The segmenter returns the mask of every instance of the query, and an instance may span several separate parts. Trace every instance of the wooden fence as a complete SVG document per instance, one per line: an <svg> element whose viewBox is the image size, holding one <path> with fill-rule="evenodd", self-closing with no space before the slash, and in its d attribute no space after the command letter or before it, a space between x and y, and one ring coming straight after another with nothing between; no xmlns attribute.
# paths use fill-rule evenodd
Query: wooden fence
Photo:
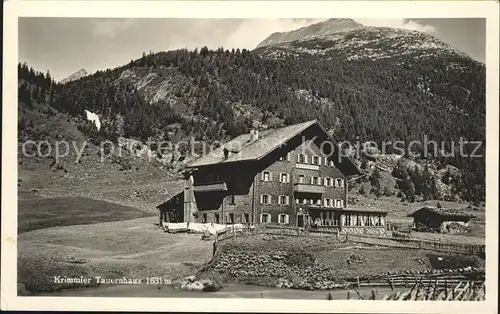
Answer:
<svg viewBox="0 0 500 314"><path fill-rule="evenodd" d="M335 230L320 230L310 229L306 230L303 228L289 226L267 225L261 225L257 226L246 226L234 228L229 226L225 229L221 230L216 233L216 240L221 241L227 239L257 235L274 235L278 236L315 237L331 238L337 241L338 240L346 239Z"/></svg>
<svg viewBox="0 0 500 314"><path fill-rule="evenodd" d="M258 226L250 226L236 227L230 226L217 232L216 237L216 241L240 237L247 237L255 235L297 236L330 238L335 241L346 241L406 249L420 249L447 252L482 255L483 257L485 253L485 245L469 244L445 242L403 237L393 237L373 236L357 234L341 234L336 230L321 230L297 228L298 227L271 225L260 225Z"/></svg>
<svg viewBox="0 0 500 314"><path fill-rule="evenodd" d="M469 244L455 243L412 238L394 237L384 237L348 234L347 237L347 241L392 247L415 249L421 249L438 251L469 254L484 255L485 253L485 245Z"/></svg>

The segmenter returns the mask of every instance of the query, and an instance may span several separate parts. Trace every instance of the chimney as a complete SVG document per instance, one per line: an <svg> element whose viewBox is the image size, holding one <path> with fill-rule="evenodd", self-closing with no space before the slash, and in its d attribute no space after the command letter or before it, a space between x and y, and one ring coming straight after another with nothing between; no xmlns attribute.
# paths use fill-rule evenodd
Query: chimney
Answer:
<svg viewBox="0 0 500 314"><path fill-rule="evenodd" d="M249 142L253 142L258 139L258 130L253 129L251 130L250 131L250 137Z"/></svg>

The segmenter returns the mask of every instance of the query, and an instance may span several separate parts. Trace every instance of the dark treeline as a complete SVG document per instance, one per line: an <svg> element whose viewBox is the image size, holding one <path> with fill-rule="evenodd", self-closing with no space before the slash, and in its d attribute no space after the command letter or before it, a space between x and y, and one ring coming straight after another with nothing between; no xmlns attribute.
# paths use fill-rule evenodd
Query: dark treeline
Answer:
<svg viewBox="0 0 500 314"><path fill-rule="evenodd" d="M393 58L375 60L347 60L334 51L322 56L303 54L286 54L276 58L262 56L263 51L209 49L205 47L195 51L181 50L146 54L124 66L113 70L101 71L73 82L57 86L57 92L51 106L74 115L81 115L85 109L98 113L103 121L114 121L117 114L122 117L123 131L112 122L103 128L112 136L123 135L145 139L166 131L171 123L180 123L184 134L210 140L218 140L247 132L256 118L247 114L237 114L233 108L235 104L247 105L261 113L259 120L272 126L279 120L286 125L318 118L327 128L332 129L339 140L384 142L422 140L426 135L429 140L444 141L446 150L452 150L451 142L462 138L473 141L485 141L485 69L483 65L460 55L449 53L434 57L422 58L407 56L404 60ZM118 78L125 69L147 69L160 74L163 68L174 67L191 82L179 88L179 99L184 99L192 112L189 117L165 102L148 104L144 97L127 81ZM463 169L464 177L462 184L469 199L484 199L484 158L464 158L457 155L441 160ZM413 150L423 151L423 147L414 144ZM478 153L484 152L484 146Z"/></svg>

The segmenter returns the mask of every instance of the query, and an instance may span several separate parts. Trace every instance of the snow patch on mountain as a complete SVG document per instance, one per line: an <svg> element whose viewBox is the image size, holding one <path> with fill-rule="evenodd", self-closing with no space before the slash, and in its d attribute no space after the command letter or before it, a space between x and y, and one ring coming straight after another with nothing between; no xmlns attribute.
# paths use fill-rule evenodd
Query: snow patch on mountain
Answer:
<svg viewBox="0 0 500 314"><path fill-rule="evenodd" d="M87 120L93 122L98 130L100 130L101 126L101 123L98 115L90 111L86 110L85 111Z"/></svg>

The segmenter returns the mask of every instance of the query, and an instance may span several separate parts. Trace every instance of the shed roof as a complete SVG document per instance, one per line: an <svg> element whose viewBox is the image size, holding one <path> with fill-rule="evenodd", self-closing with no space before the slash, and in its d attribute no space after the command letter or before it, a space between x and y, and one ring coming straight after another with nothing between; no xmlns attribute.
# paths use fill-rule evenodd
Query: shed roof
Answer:
<svg viewBox="0 0 500 314"><path fill-rule="evenodd" d="M276 129L270 129L261 131L257 140L251 141L251 133L241 135L231 140L225 144L211 152L187 165L186 168L196 168L211 165L233 163L231 162L252 161L259 160L266 156L309 128L316 125L323 134L338 147L337 143L319 123L317 119ZM338 163L338 168L346 175L358 175L362 173L349 157L343 157L342 162ZM227 158L224 158L224 149L236 152Z"/></svg>
<svg viewBox="0 0 500 314"><path fill-rule="evenodd" d="M413 217L419 212L431 212L435 213L440 216L452 217L469 218L475 218L475 216L471 214L466 211L458 209L444 208L442 208L426 206L419 209L414 212L407 215L407 217Z"/></svg>

